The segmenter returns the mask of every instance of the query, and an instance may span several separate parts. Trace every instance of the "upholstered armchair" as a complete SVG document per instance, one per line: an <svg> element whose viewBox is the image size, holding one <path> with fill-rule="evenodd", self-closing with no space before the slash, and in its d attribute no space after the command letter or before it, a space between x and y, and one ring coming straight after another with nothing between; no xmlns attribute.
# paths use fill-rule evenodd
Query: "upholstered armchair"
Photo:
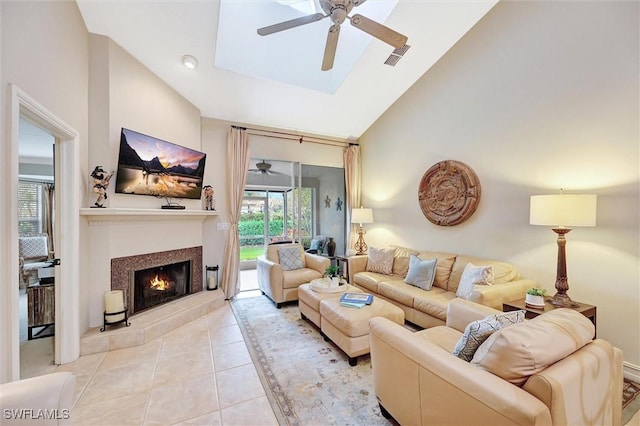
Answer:
<svg viewBox="0 0 640 426"><path fill-rule="evenodd" d="M53 258L53 253L49 251L48 240L48 236L45 232L44 234L32 234L19 237L19 262L20 284L25 287L29 285L30 279L33 275L37 274L38 269L45 267L49 265L47 261Z"/></svg>
<svg viewBox="0 0 640 426"><path fill-rule="evenodd" d="M622 404L622 352L603 339L593 339L595 328L587 318L571 309L556 309L532 319L505 326L492 333L474 351L470 362L452 354L458 348L462 335L479 330L477 319L487 323L490 317L503 312L462 299L456 299L449 303L446 326L437 326L413 333L405 328L384 318L371 318L370 323L371 355L375 392L383 414L392 416L402 425L620 425ZM483 340L474 338L465 342L478 344Z"/></svg>
<svg viewBox="0 0 640 426"><path fill-rule="evenodd" d="M2 411L2 425L71 425L71 411L74 396L76 380L74 374L67 372L58 372L21 380L0 385L0 407Z"/></svg>
<svg viewBox="0 0 640 426"><path fill-rule="evenodd" d="M259 287L262 292L275 302L276 307L280 308L283 302L298 300L298 287L303 284L322 277L326 268L330 265L330 260L325 257L305 252L301 244L293 243L291 244L280 244L268 246L265 254L258 257L257 262L257 275Z"/></svg>

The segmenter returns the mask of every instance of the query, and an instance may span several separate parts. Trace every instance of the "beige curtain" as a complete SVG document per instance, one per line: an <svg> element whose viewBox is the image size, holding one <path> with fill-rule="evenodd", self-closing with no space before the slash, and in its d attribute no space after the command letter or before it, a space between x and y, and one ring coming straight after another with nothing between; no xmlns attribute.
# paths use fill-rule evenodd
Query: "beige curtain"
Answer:
<svg viewBox="0 0 640 426"><path fill-rule="evenodd" d="M249 167L250 156L248 135L246 129L233 126L228 130L227 151L227 178L228 212L230 226L225 254L222 284L222 288L225 294L225 299L230 299L239 292L239 279L240 245L238 229L238 222L242 204L247 172Z"/></svg>
<svg viewBox="0 0 640 426"><path fill-rule="evenodd" d="M41 188L42 202L42 232L47 234L48 242L48 249L50 253L55 253L53 233L54 209L54 184L42 184Z"/></svg>
<svg viewBox="0 0 640 426"><path fill-rule="evenodd" d="M356 145L351 145L344 151L345 184L346 188L346 207L348 228L347 237L347 249L353 248L357 238L357 224L351 224L351 209L361 207L361 170L360 147Z"/></svg>

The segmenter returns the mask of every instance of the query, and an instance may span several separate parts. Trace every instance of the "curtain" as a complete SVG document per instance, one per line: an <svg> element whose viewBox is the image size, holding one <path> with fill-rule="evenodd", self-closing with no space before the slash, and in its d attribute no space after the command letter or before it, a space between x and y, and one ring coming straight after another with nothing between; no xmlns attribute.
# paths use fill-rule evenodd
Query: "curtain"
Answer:
<svg viewBox="0 0 640 426"><path fill-rule="evenodd" d="M239 283L240 245L238 229L238 222L240 214L250 157L248 136L246 129L232 126L228 131L227 148L227 178L228 212L230 226L225 254L222 284L222 288L225 294L225 299L230 299L239 292Z"/></svg>
<svg viewBox="0 0 640 426"><path fill-rule="evenodd" d="M357 224L351 224L351 213L352 209L361 207L361 170L360 147L356 145L351 145L344 151L345 184L346 188L346 202L347 222L349 225L347 235L347 249L352 248L357 240Z"/></svg>
<svg viewBox="0 0 640 426"><path fill-rule="evenodd" d="M48 242L48 249L51 254L55 252L53 233L54 211L54 184L41 184L42 200L42 232L47 234Z"/></svg>

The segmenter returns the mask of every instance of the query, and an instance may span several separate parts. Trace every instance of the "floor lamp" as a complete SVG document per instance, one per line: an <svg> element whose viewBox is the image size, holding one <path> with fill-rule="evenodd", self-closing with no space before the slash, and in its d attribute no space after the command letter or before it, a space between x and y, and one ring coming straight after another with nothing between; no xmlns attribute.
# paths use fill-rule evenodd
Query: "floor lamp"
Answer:
<svg viewBox="0 0 640 426"><path fill-rule="evenodd" d="M373 223L373 218L372 209L368 208L361 208L352 208L351 219L351 224L359 224L357 231L358 239L354 246L356 251L356 255L362 255L366 254L368 247L364 240L363 236L366 232L361 224Z"/></svg>
<svg viewBox="0 0 640 426"><path fill-rule="evenodd" d="M534 225L553 226L552 230L558 235L557 240L558 249L556 278L555 287L557 291L549 303L561 307L579 307L567 294L569 287L567 276L565 251L566 241L565 235L574 227L592 227L596 225L596 216L597 196L590 194L559 194L555 195L533 195L530 199L530 224Z"/></svg>

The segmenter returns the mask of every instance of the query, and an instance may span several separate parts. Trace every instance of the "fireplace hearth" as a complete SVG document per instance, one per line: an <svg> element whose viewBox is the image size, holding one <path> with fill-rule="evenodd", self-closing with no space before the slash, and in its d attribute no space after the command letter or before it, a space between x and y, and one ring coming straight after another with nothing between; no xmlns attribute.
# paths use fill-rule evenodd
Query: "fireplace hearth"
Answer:
<svg viewBox="0 0 640 426"><path fill-rule="evenodd" d="M184 296L190 294L191 281L190 277L191 265L191 261L186 261L139 270L132 272L131 281L130 294L133 295L133 313L137 313L155 306L166 303Z"/></svg>

